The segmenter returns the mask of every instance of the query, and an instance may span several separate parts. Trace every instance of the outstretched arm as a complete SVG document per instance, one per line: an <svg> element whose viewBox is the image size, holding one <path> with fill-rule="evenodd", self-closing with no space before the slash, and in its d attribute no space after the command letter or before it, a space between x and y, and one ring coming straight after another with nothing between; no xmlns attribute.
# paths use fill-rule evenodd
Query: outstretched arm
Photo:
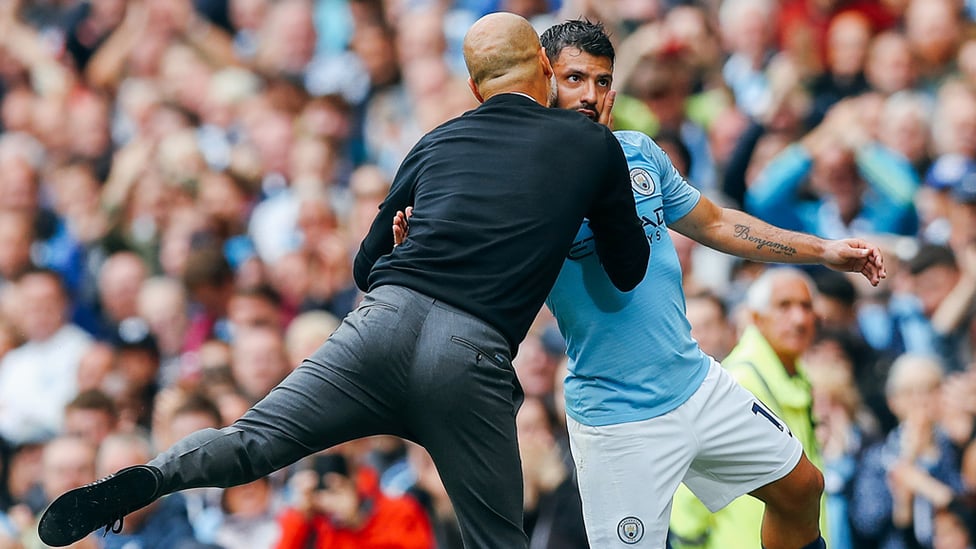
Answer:
<svg viewBox="0 0 976 549"><path fill-rule="evenodd" d="M845 272L859 272L875 287L886 275L882 254L878 247L859 239L827 240L809 234L786 230L776 227L738 210L719 207L702 195L698 203L686 216L670 225L673 229L701 243L720 251L751 260L764 262L821 264L833 270Z"/></svg>

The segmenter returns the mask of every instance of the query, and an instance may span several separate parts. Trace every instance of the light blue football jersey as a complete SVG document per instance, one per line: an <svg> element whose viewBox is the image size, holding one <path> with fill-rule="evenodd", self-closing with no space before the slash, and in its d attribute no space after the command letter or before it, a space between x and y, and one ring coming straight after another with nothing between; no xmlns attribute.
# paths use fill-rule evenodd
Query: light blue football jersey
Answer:
<svg viewBox="0 0 976 549"><path fill-rule="evenodd" d="M689 213L699 201L700 193L679 174L661 148L642 132L620 131L615 133L627 157L637 210L651 247L649 264L644 280L632 292L621 292L613 286L599 262L588 223L584 221L547 301L567 345L569 371L565 385L566 413L579 423L596 426L644 420L667 413L685 402L699 387L708 371L710 360L692 337L687 319L680 264L666 225Z"/></svg>

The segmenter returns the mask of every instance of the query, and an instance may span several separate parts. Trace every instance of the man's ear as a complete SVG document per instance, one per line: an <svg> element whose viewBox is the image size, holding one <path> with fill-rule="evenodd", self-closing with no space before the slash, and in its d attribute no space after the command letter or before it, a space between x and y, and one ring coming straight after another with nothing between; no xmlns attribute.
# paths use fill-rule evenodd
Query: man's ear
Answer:
<svg viewBox="0 0 976 549"><path fill-rule="evenodd" d="M747 318L751 325L758 326L762 318L762 313L759 311L750 309L747 314Z"/></svg>
<svg viewBox="0 0 976 549"><path fill-rule="evenodd" d="M467 80L468 86L472 93L479 103L483 103L484 99L479 91L477 86L474 81L470 76Z"/></svg>
<svg viewBox="0 0 976 549"><path fill-rule="evenodd" d="M886 395L885 401L889 409L895 416L899 418L900 423L901 419L905 414L905 410L902 404L903 399L896 394L892 394L890 395Z"/></svg>
<svg viewBox="0 0 976 549"><path fill-rule="evenodd" d="M552 78L554 71L547 55L544 47L540 47L539 53L540 61L541 65L542 63L543 72L547 78Z"/></svg>

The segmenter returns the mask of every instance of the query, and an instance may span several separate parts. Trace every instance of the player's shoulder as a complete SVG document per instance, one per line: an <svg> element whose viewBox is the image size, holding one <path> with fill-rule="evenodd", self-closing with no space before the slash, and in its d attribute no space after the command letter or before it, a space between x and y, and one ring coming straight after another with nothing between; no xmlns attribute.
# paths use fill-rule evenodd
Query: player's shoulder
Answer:
<svg viewBox="0 0 976 549"><path fill-rule="evenodd" d="M612 133L622 144L625 144L635 146L642 146L654 144L653 140L646 134L642 132L634 130L617 130Z"/></svg>
<svg viewBox="0 0 976 549"><path fill-rule="evenodd" d="M622 143L626 143L633 146L642 147L646 147L656 149L661 149L659 147L652 137L643 132L635 130L617 130L612 133Z"/></svg>
<svg viewBox="0 0 976 549"><path fill-rule="evenodd" d="M614 135L620 143L622 147L629 148L641 151L643 154L656 157L664 153L658 144L649 136L643 132L632 130L618 130L613 132Z"/></svg>
<svg viewBox="0 0 976 549"><path fill-rule="evenodd" d="M625 152L629 161L643 160L650 163L655 166L660 170L664 170L670 165L670 161L667 155L663 150L652 138L643 132L630 130L618 130L613 133Z"/></svg>

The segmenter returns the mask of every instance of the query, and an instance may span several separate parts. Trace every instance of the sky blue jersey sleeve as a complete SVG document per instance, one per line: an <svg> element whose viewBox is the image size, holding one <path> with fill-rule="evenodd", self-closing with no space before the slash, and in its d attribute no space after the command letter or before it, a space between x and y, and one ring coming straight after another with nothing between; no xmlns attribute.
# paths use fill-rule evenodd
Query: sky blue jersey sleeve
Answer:
<svg viewBox="0 0 976 549"><path fill-rule="evenodd" d="M643 214L641 196L648 197L660 194L663 205L664 222L669 225L688 214L697 204L701 195L700 191L691 185L677 170L663 149L644 133L635 131L616 131L615 135L620 142L627 157L639 212ZM661 189L654 189L658 184Z"/></svg>

